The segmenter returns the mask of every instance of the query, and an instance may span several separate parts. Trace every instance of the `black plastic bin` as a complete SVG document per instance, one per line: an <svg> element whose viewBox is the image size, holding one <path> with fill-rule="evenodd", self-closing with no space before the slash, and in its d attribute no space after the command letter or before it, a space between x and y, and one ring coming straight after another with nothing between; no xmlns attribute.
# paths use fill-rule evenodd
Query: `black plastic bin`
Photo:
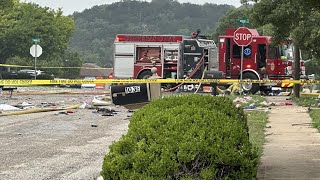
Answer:
<svg viewBox="0 0 320 180"><path fill-rule="evenodd" d="M115 85L111 86L111 93L112 103L116 105L120 105L133 104L146 102L150 101L150 96L148 84L144 83L142 84L133 84Z"/></svg>

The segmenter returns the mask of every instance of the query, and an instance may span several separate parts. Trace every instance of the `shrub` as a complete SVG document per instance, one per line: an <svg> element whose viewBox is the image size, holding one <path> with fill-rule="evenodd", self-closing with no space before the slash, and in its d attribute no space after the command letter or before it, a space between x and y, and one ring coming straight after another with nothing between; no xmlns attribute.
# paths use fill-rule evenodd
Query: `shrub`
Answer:
<svg viewBox="0 0 320 180"><path fill-rule="evenodd" d="M102 171L101 173L104 179L211 179L252 179L256 177L257 155L251 151L251 145L249 141L246 116L242 110L236 108L228 98L197 95L189 95L191 96L174 97L170 97L155 101L151 103L135 113L130 123L128 133L117 142L114 142L110 148L110 152L104 159Z"/></svg>

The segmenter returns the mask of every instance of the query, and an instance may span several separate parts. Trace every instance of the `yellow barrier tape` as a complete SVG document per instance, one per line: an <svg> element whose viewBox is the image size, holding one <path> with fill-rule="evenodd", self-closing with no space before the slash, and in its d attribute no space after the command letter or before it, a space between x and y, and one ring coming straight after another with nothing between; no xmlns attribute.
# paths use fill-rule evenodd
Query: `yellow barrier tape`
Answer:
<svg viewBox="0 0 320 180"><path fill-rule="evenodd" d="M248 83L271 84L288 83L301 84L320 84L320 81L314 80L243 80L241 81L237 79L101 79L97 80L81 79L76 79L42 80L30 80L14 79L16 80L8 79L0 80L0 85L7 85L5 86L12 85L48 85L53 84L51 85L66 84L103 84L120 83L124 84L133 83L205 83L209 83L207 84L214 83L224 84L233 83Z"/></svg>
<svg viewBox="0 0 320 180"><path fill-rule="evenodd" d="M100 69L111 70L114 68L98 68L82 67L49 67L43 66L45 67L40 66L36 68L41 69ZM18 65L2 64L0 64L0 66L5 67L14 67L29 68L34 68L34 66L30 66Z"/></svg>

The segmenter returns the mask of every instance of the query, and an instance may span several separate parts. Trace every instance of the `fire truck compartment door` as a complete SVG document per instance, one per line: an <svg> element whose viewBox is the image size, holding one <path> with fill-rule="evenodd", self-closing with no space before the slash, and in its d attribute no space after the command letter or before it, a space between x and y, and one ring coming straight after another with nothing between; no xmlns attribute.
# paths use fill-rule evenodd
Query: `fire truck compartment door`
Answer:
<svg viewBox="0 0 320 180"><path fill-rule="evenodd" d="M179 44L169 44L171 45L167 44L169 45L165 44L163 46L164 49L173 50L178 50L179 48Z"/></svg>
<svg viewBox="0 0 320 180"><path fill-rule="evenodd" d="M128 44L118 43L120 44L115 44L115 56L128 55L132 55L133 57L134 53L134 44Z"/></svg>
<svg viewBox="0 0 320 180"><path fill-rule="evenodd" d="M132 78L134 75L134 57L122 56L116 56L114 62L114 76L117 78Z"/></svg>
<svg viewBox="0 0 320 180"><path fill-rule="evenodd" d="M132 44L116 43L115 46L114 65L114 77L119 78L132 78L134 75L134 60L135 48L134 44Z"/></svg>

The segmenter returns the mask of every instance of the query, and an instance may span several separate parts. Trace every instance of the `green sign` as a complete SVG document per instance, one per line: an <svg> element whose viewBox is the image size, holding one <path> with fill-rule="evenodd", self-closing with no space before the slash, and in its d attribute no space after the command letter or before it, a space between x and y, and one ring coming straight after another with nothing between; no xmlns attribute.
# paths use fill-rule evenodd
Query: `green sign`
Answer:
<svg viewBox="0 0 320 180"><path fill-rule="evenodd" d="M32 41L35 43L39 43L40 42L40 38L32 38Z"/></svg>
<svg viewBox="0 0 320 180"><path fill-rule="evenodd" d="M248 24L249 23L249 19L245 18L241 18L243 19L239 19L238 22L240 24Z"/></svg>

